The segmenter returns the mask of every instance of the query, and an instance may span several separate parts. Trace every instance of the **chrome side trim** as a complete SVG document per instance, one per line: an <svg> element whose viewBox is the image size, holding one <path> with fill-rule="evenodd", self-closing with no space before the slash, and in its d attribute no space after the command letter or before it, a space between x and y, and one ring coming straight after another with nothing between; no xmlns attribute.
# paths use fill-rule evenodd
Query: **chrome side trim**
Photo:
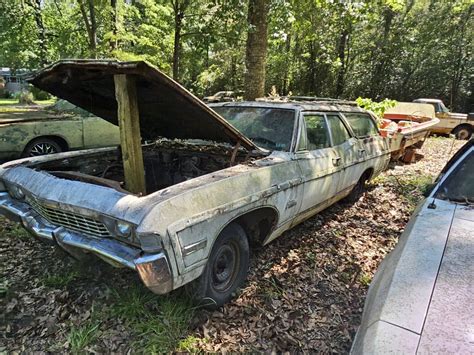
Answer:
<svg viewBox="0 0 474 355"><path fill-rule="evenodd" d="M203 239L203 240L197 242L189 245L187 246L182 247L181 251L183 256L184 257L189 255L197 251L206 247L207 245L207 239Z"/></svg>

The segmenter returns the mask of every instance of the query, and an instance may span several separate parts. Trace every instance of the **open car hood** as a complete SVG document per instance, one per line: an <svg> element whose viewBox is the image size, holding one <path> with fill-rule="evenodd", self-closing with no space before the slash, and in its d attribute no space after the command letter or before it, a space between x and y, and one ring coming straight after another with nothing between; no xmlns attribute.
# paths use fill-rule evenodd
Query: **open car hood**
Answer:
<svg viewBox="0 0 474 355"><path fill-rule="evenodd" d="M118 126L117 109L117 104L115 96L114 75L119 74L133 75L136 79L138 105L142 138L146 140L154 140L160 137L184 139L200 139L234 144L238 143L250 150L259 149L248 138L244 136L227 121L178 83L151 65L143 61L129 62L121 62L113 60L61 60L36 73L28 81L37 87L58 97L66 100Z"/></svg>

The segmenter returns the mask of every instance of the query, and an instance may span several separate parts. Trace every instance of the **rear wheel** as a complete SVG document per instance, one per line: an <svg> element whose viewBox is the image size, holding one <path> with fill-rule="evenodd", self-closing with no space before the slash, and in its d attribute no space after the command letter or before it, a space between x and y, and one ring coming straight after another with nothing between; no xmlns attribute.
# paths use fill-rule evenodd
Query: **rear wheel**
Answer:
<svg viewBox="0 0 474 355"><path fill-rule="evenodd" d="M45 155L50 154L59 153L63 151L60 145L55 141L51 139L47 138L39 138L32 141L26 146L24 151L21 157L31 157Z"/></svg>
<svg viewBox="0 0 474 355"><path fill-rule="evenodd" d="M468 140L472 135L472 127L468 126L457 126L452 132L456 137L457 139L464 140Z"/></svg>
<svg viewBox="0 0 474 355"><path fill-rule="evenodd" d="M247 276L249 261L249 246L247 236L244 230L239 225L234 223L226 227L220 234L213 247L203 273L192 285L188 286L188 292L194 298L208 308L214 309L223 305L229 301L234 295L237 290L244 282Z"/></svg>
<svg viewBox="0 0 474 355"><path fill-rule="evenodd" d="M346 198L346 202L353 203L359 200L359 199L365 190L366 184L366 182L369 180L370 174L367 170L361 177L350 193Z"/></svg>

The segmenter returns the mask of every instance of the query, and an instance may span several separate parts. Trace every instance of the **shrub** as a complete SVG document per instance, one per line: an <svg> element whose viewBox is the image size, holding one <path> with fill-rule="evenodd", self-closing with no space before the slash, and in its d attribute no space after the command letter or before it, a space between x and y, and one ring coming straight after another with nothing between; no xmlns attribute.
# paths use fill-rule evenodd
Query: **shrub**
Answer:
<svg viewBox="0 0 474 355"><path fill-rule="evenodd" d="M29 105L34 104L33 98L34 100L34 98L32 93L26 90L23 90L19 92L14 97L18 99L19 104L25 105Z"/></svg>
<svg viewBox="0 0 474 355"><path fill-rule="evenodd" d="M51 95L48 93L37 88L33 86L30 89L31 93L32 93L35 100L47 100L51 98Z"/></svg>

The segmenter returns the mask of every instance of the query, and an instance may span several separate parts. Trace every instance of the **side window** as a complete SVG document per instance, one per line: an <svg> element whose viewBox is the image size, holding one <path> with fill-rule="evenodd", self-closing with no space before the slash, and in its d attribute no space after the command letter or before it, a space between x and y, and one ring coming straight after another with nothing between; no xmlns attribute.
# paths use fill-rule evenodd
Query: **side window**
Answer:
<svg viewBox="0 0 474 355"><path fill-rule="evenodd" d="M332 136L333 144L334 145L339 145L343 143L349 139L350 137L349 133L347 129L339 116L335 115L327 115L327 117L329 128Z"/></svg>
<svg viewBox="0 0 474 355"><path fill-rule="evenodd" d="M307 150L313 150L320 149L330 147L330 143L326 121L323 115L305 115L304 117L306 125L307 137Z"/></svg>
<svg viewBox="0 0 474 355"><path fill-rule="evenodd" d="M377 135L377 129L375 123L371 117L367 114L359 113L346 113L344 114L353 130L355 134L358 138L362 138L374 135Z"/></svg>

